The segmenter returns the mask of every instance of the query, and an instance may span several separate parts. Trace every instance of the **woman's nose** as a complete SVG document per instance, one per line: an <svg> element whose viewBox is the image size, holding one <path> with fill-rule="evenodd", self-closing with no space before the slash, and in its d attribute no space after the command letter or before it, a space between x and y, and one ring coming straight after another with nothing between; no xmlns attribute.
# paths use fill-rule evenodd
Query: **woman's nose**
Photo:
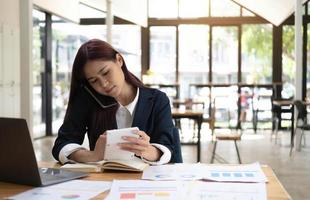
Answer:
<svg viewBox="0 0 310 200"><path fill-rule="evenodd" d="M100 79L100 85L103 87L107 87L108 85L108 81L105 79Z"/></svg>

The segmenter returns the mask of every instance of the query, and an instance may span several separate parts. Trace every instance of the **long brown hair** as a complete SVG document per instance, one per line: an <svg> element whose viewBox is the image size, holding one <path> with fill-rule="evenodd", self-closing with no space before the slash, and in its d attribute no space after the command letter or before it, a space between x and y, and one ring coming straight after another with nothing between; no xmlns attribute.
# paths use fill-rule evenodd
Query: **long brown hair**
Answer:
<svg viewBox="0 0 310 200"><path fill-rule="evenodd" d="M69 103L73 101L77 93L80 89L82 84L88 85L88 81L87 83L84 72L84 68L87 61L97 60L110 61L116 61L116 54L119 54L123 59L123 63L122 70L124 74L126 82L136 87L144 87L142 82L134 75L128 71L126 64L123 58L120 53L114 49L111 45L104 41L97 39L92 39L82 45L79 49L77 53L73 64L72 73L71 84L70 88Z"/></svg>
<svg viewBox="0 0 310 200"><path fill-rule="evenodd" d="M89 61L95 60L112 61L116 61L116 55L118 54L122 57L123 61L122 70L124 74L125 81L135 87L144 87L143 83L134 75L128 71L126 64L123 58L119 52L114 49L111 45L104 41L97 39L92 39L82 45L79 49L77 53L73 64L71 82L69 99L67 111L65 116L65 120L68 117L71 111L72 105L79 91L85 86L90 89L93 94L99 95L89 84L85 77L84 70L85 64ZM100 134L106 130L113 129L116 124L115 113L119 105L104 109L98 105L93 110L88 129L89 133L90 147L92 150L96 141ZM117 102L114 98L106 96L102 97L104 98L99 98L104 102L101 102L105 105Z"/></svg>

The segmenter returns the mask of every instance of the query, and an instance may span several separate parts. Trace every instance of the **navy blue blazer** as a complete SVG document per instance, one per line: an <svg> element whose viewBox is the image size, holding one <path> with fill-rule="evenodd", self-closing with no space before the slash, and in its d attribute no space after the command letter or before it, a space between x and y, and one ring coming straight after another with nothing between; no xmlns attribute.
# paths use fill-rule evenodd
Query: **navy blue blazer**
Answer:
<svg viewBox="0 0 310 200"><path fill-rule="evenodd" d="M182 158L179 137L178 131L175 127L172 120L170 103L166 94L156 89L146 88L140 88L138 100L133 120L132 127L137 127L142 130L150 136L150 143L157 143L165 146L170 150L172 154L170 162L176 163L178 162L182 162ZM82 144L86 133L89 140L90 150L93 150L96 142L100 134L104 133L108 129L113 129L117 128L116 122L109 127L92 127L93 122L97 120L92 117L92 112L98 112L98 103L89 94L82 90L72 105L71 111L66 113L68 114L59 130L57 139L54 144L52 152L55 159L59 160L58 156L61 149L66 145L72 143ZM91 129L95 129L95 131L91 131Z"/></svg>

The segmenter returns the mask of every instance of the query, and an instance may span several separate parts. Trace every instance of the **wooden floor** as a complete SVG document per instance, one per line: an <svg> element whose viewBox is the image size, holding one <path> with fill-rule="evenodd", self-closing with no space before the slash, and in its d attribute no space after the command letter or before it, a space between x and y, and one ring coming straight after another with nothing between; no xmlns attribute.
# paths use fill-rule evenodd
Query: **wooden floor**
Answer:
<svg viewBox="0 0 310 200"><path fill-rule="evenodd" d="M310 136L308 133L307 142L307 146L302 148L300 152L294 152L290 158L289 153L290 131L279 132L279 139L276 144L270 140L270 130L259 130L255 135L250 129L249 131L245 131L239 144L239 148L241 157L243 163L250 163L258 161L262 164L266 164L272 167L281 182L294 200L302 200L309 199L310 195ZM220 162L237 163L238 161L235 149L233 142L219 141L217 148L217 154L215 162ZM55 137L46 138L35 140L34 144L37 160L48 161L54 160L51 154L51 150ZM203 126L201 147L202 145L201 158L203 163L209 163L210 161L213 144L210 140L210 134L207 128ZM196 145L182 145L182 153L184 162L189 163L196 162ZM224 130L215 130L219 132ZM87 142L83 145L87 146Z"/></svg>

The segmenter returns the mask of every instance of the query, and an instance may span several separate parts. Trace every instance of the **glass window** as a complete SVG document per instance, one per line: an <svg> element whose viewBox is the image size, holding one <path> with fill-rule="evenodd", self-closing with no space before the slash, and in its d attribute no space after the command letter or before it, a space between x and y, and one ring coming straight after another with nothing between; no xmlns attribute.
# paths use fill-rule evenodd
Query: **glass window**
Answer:
<svg viewBox="0 0 310 200"><path fill-rule="evenodd" d="M288 26L283 26L283 33L282 37L283 41L282 48L282 64L283 70L282 75L283 89L281 94L283 98L290 98L294 96L295 90L295 52L295 46L294 42L295 34L295 30L294 26L290 26L286 25Z"/></svg>
<svg viewBox="0 0 310 200"><path fill-rule="evenodd" d="M71 79L71 75L72 65L77 51L79 47L82 43L87 41L87 37L82 37L83 31L78 29L78 25L68 22L67 22L60 18L55 16L52 16L52 76L52 127L53 133L57 133L57 132L63 121L67 106L68 102L70 85Z"/></svg>
<svg viewBox="0 0 310 200"><path fill-rule="evenodd" d="M45 122L45 115L43 109L43 94L42 83L45 67L45 60L43 52L44 47L45 31L45 25L46 27L45 18L45 13L41 12L37 10L33 9L33 41L32 43L33 47L32 51L33 59L33 130L34 138L45 136L46 129Z"/></svg>
<svg viewBox="0 0 310 200"><path fill-rule="evenodd" d="M241 77L242 83L246 83L250 84L257 83L261 84L268 83L272 83L272 26L269 24L264 24L260 25L243 25L242 28L242 67L241 71L242 71Z"/></svg>
<svg viewBox="0 0 310 200"><path fill-rule="evenodd" d="M154 18L177 18L178 16L178 0L149 0L148 3L149 13L149 17Z"/></svg>
<svg viewBox="0 0 310 200"><path fill-rule="evenodd" d="M240 6L234 3L233 1L229 0L211 0L211 16L218 17L236 16L240 16Z"/></svg>
<svg viewBox="0 0 310 200"><path fill-rule="evenodd" d="M140 79L141 77L141 30L140 26L134 25L113 25L112 30L112 35L113 33L112 39L113 47L115 47L123 56L127 66L128 70L134 74Z"/></svg>
<svg viewBox="0 0 310 200"><path fill-rule="evenodd" d="M237 38L238 31L237 27L213 27L212 30L212 83L225 83L227 84L232 83L237 83L238 61L238 36Z"/></svg>
<svg viewBox="0 0 310 200"><path fill-rule="evenodd" d="M215 126L218 127L227 127L232 128L237 126L238 120L238 109L237 105L238 99L238 87L236 86L231 86L229 87L213 87L212 90L212 98L214 98L214 102L216 111L215 120Z"/></svg>
<svg viewBox="0 0 310 200"><path fill-rule="evenodd" d="M179 11L180 17L185 18L205 17L207 17L209 16L209 0L179 0L179 6L180 10Z"/></svg>
<svg viewBox="0 0 310 200"><path fill-rule="evenodd" d="M158 84L161 83L170 84L176 82L176 78L175 74L176 70L176 27L150 27L150 71L149 75L147 82L150 83L154 83Z"/></svg>
<svg viewBox="0 0 310 200"><path fill-rule="evenodd" d="M190 98L188 84L193 83L208 83L209 65L209 26L203 25L180 25L179 28L179 81L181 85L180 98Z"/></svg>

